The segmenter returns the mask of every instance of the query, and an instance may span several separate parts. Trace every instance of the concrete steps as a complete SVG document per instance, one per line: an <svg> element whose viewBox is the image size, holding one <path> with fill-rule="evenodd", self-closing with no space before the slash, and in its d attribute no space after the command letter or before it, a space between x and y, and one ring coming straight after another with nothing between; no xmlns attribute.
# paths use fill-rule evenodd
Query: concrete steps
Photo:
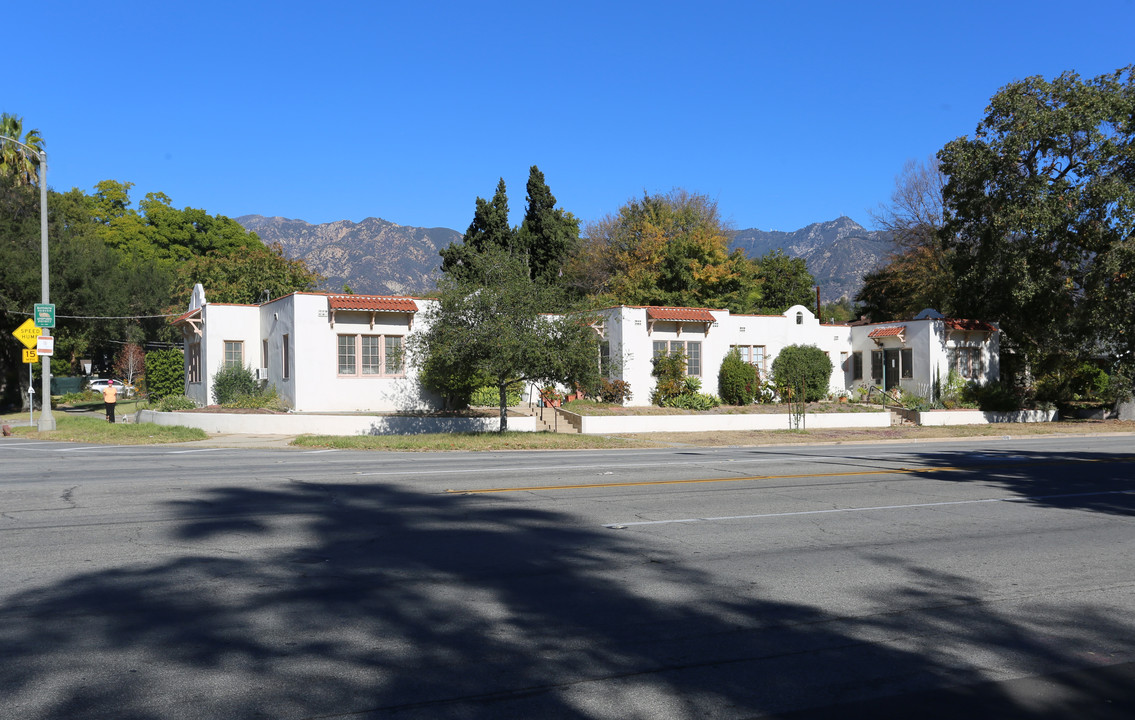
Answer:
<svg viewBox="0 0 1135 720"><path fill-rule="evenodd" d="M561 433L572 433L577 434L581 432L577 419L571 415L563 412L558 408L536 407L530 410L536 420L537 431L541 431Z"/></svg>

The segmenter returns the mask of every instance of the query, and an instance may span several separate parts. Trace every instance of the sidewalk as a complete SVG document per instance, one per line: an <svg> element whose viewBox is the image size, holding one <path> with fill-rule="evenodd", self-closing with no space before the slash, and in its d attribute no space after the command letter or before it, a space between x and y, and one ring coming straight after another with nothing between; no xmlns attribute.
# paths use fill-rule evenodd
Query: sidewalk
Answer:
<svg viewBox="0 0 1135 720"><path fill-rule="evenodd" d="M290 443L298 436L294 435L244 434L214 434L202 440L168 444L167 447L208 448L246 448L269 449L303 449L301 448L291 448Z"/></svg>

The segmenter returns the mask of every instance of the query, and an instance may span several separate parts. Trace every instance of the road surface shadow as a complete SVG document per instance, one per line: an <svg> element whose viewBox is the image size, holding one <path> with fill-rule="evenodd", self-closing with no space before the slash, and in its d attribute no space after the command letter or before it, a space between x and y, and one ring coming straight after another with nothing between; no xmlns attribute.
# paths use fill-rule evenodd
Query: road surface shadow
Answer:
<svg viewBox="0 0 1135 720"><path fill-rule="evenodd" d="M175 525L129 530L141 550L137 562L106 572L80 574L9 597L0 607L0 716L26 718L239 718L382 717L415 718L743 718L924 696L943 687L973 687L986 681L981 659L957 657L953 644L886 642L889 636L942 637L953 633L985 644L991 655L1024 658L1022 665L1058 669L1108 665L1107 657L1085 658L1084 651L1118 637L1135 637L1135 625L1122 613L1073 601L1045 608L1047 626L1078 629L1054 635L978 599L976 587L881 554L872 561L896 566L908 579L907 596L879 602L908 609L891 615L839 616L818 607L769 599L754 550L748 577L723 582L644 536L585 526L572 516L494 497L425 494L387 483L290 483L259 489L214 488L201 491L196 501L171 504ZM1057 686L1035 718L1066 717L1105 690L1114 707L1132 707L1133 690L1053 678ZM1020 717L1039 710L1005 688L991 685L980 697Z"/></svg>

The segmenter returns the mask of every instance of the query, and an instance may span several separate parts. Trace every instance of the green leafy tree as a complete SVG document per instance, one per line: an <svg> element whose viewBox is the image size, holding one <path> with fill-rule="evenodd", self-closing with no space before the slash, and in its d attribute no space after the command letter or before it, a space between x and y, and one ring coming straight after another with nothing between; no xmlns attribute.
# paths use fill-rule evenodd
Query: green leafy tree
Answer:
<svg viewBox="0 0 1135 720"><path fill-rule="evenodd" d="M193 256L179 265L177 275L178 279L173 295L175 305L183 308L197 282L207 288L210 301L230 303L258 303L265 293L273 299L290 293L315 290L324 278L308 268L302 260L288 260L279 245L268 247L260 246L236 251L213 251L203 255Z"/></svg>
<svg viewBox="0 0 1135 720"><path fill-rule="evenodd" d="M703 195L676 190L664 195L649 195L629 201L617 213L589 225L586 239L565 270L566 283L580 295L595 298L597 302L607 304L707 306L727 308L735 312L751 312L761 304L761 286L757 277L758 265L744 256L741 250L730 253L728 249L729 230L721 219L715 202Z"/></svg>
<svg viewBox="0 0 1135 720"><path fill-rule="evenodd" d="M426 312L427 330L411 341L411 356L419 367L443 369L448 372L461 371L498 389L500 401L500 430L507 430L507 391L514 383L527 381L570 386L592 386L598 379L598 341L588 316L573 313L557 316L545 315L544 308L558 304L560 299L555 289L532 281L528 267L521 258L499 247L490 247L474 256L471 266L478 272L444 276L440 281L437 304Z"/></svg>
<svg viewBox="0 0 1135 720"><path fill-rule="evenodd" d="M750 312L765 314L780 314L795 305L813 306L815 298L815 279L807 269L806 261L802 258L788 257L781 249L776 249L757 260L759 269L756 275L760 283L761 297L760 304Z"/></svg>
<svg viewBox="0 0 1135 720"><path fill-rule="evenodd" d="M782 349L773 361L771 370L774 382L782 399L797 399L802 385L806 402L814 402L827 397L833 366L830 358L818 347L807 345L791 345Z"/></svg>
<svg viewBox="0 0 1135 720"><path fill-rule="evenodd" d="M151 400L158 400L167 396L174 396L182 394L184 390L184 355L181 350L173 349L149 351L145 358L145 372L147 384L147 391Z"/></svg>
<svg viewBox="0 0 1135 720"><path fill-rule="evenodd" d="M22 360L22 345L11 338L11 332L24 322L34 303L39 301L40 281L40 250L38 192L28 186L19 185L14 176L0 174L0 332L6 340L0 343L0 365L3 375L0 385L0 402L5 407L25 407L28 399L28 371Z"/></svg>
<svg viewBox="0 0 1135 720"><path fill-rule="evenodd" d="M556 199L545 181L543 173L533 164L527 184L527 203L525 217L515 236L515 244L527 257L531 275L536 280L551 284L559 283L565 261L576 249L579 243L579 222L571 213L556 207Z"/></svg>
<svg viewBox="0 0 1135 720"><path fill-rule="evenodd" d="M1004 86L994 95L973 137L961 137L947 144L939 154L942 170L949 179L944 188L945 223L942 238L951 252L956 286L954 310L959 314L999 319L1008 344L1025 356L1033 373L1039 376L1105 351L1124 369L1135 365L1135 329L1130 322L1135 279L1130 272L1135 224L1135 65L1087 81L1069 71L1050 81L1036 75Z"/></svg>

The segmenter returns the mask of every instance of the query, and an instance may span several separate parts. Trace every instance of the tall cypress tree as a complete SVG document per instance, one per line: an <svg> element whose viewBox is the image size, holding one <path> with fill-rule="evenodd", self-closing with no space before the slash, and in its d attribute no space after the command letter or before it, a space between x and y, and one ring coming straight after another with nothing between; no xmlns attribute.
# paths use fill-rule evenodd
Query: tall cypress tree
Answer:
<svg viewBox="0 0 1135 720"><path fill-rule="evenodd" d="M491 201L477 197L474 217L460 244L454 243L440 251L442 259L442 271L452 277L468 277L470 273L476 270L475 265L478 256L488 249L495 248L513 250L515 245L515 234L508 223L508 204L505 181L501 178Z"/></svg>
<svg viewBox="0 0 1135 720"><path fill-rule="evenodd" d="M524 219L516 234L516 244L527 256L532 279L557 284L565 260L575 249L579 242L579 222L572 214L556 207L556 200L546 183L543 173L533 164L527 184L527 205Z"/></svg>

